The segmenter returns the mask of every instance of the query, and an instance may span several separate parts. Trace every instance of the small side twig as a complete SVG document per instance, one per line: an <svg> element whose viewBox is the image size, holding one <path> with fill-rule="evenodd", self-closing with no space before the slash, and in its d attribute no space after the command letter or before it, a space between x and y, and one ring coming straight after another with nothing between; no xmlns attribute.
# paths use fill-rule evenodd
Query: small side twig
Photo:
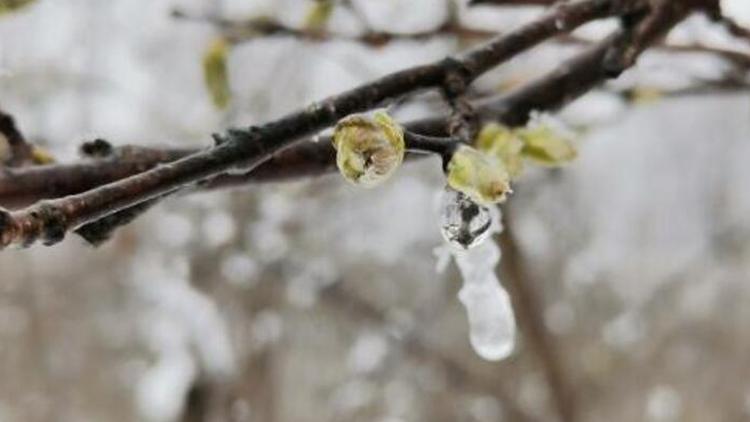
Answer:
<svg viewBox="0 0 750 422"><path fill-rule="evenodd" d="M10 155L4 162L0 162L0 166L5 165L11 167L21 166L31 161L33 151L31 146L17 127L14 118L9 114L0 109L0 136L3 136L7 142L10 149Z"/></svg>
<svg viewBox="0 0 750 422"><path fill-rule="evenodd" d="M404 136L407 150L412 152L423 153L433 153L443 158L451 156L462 140L458 138L440 137L424 135L408 131L405 131Z"/></svg>

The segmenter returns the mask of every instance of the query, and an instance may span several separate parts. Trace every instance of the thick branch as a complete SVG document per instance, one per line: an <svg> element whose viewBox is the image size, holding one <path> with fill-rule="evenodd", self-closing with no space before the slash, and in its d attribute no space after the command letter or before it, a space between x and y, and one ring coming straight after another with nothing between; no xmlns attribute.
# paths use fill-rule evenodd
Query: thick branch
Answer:
<svg viewBox="0 0 750 422"><path fill-rule="evenodd" d="M29 208L11 213L3 211L0 218L0 247L13 243L28 245L41 238L43 243L49 245L61 241L67 231L123 209L177 190L233 169L248 172L281 151L295 144L299 139L332 125L347 115L376 107L384 102L423 89L441 87L448 76L453 76L458 62L463 77L470 81L500 63L548 38L592 20L631 9L637 0L587 0L579 2L562 4L539 19L455 59L445 60L397 72L328 99L264 125L243 130L231 130L218 139L222 141L215 147L110 184L79 194L55 200L43 201Z"/></svg>
<svg viewBox="0 0 750 422"><path fill-rule="evenodd" d="M513 126L518 126L526 123L531 112L537 110L547 110L560 108L588 91L597 85L614 76L602 66L605 56L613 47L620 44L622 39L628 35L625 31L619 31L604 42L564 63L550 74L515 90L504 96L503 100L478 110L485 119L494 118ZM649 38L644 40L645 45L652 44L688 15L689 9L676 4L669 16L664 20L662 30L658 32L651 33Z"/></svg>

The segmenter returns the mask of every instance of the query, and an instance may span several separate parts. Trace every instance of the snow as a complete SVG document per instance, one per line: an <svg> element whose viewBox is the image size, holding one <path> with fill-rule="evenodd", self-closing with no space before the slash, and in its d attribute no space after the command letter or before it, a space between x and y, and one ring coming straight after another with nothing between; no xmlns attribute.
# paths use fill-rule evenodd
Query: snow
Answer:
<svg viewBox="0 0 750 422"><path fill-rule="evenodd" d="M652 389L648 397L646 405L646 412L647 420L655 422L667 422L680 420L682 404L682 400L679 394L671 386L665 385L659 385Z"/></svg>
<svg viewBox="0 0 750 422"><path fill-rule="evenodd" d="M384 336L377 333L369 332L364 332L357 337L349 352L347 360L347 364L350 370L356 373L369 373L378 369L385 359L388 353L388 345L387 340Z"/></svg>
<svg viewBox="0 0 750 422"><path fill-rule="evenodd" d="M742 25L750 25L750 3L745 0L721 0L720 4L724 15L733 19Z"/></svg>

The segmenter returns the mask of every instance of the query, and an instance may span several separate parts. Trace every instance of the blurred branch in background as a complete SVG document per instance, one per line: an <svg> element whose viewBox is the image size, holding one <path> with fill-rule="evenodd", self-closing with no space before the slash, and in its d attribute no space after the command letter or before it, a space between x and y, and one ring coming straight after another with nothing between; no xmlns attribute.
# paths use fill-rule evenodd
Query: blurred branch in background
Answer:
<svg viewBox="0 0 750 422"><path fill-rule="evenodd" d="M205 23L215 26L222 35L228 42L235 44L266 37L281 36L289 36L303 40L320 42L334 40L342 40L360 43L373 47L379 47L395 40L404 40L423 41L438 36L454 36L464 39L485 40L497 34L493 32L464 27L452 22L447 22L434 29L421 32L409 33L395 33L382 31L368 30L358 35L349 35L326 31L292 27L267 17L261 17L242 20L237 20L205 15L193 15L179 9L175 9L172 16L177 19L190 22Z"/></svg>
<svg viewBox="0 0 750 422"><path fill-rule="evenodd" d="M547 328L543 317L545 305L538 293L541 289L537 280L533 279L525 260L514 236L512 220L508 217L513 213L505 212L505 229L499 236L499 240L503 254L501 262L502 279L508 289L512 299L514 309L518 316L519 325L527 340L532 353L539 359L560 420L566 422L572 422L578 420L575 392L566 375L567 371L564 364L564 359L561 355L552 335Z"/></svg>
<svg viewBox="0 0 750 422"><path fill-rule="evenodd" d="M397 33L367 29L363 34L350 35L317 29L291 27L266 16L237 20L209 15L192 14L176 8L172 15L177 19L190 22L208 24L214 26L224 39L233 44L277 36L287 36L311 42L322 42L336 40L356 42L373 47L381 47L390 42L408 40L426 40L436 37L454 37L463 41L484 41L501 34L501 32L464 26L455 16L451 16L444 22L432 30L410 33ZM686 44L674 42L661 42L655 44L652 48L669 51L716 55L732 63L741 70L750 69L750 54L743 51L696 43ZM589 45L597 41L567 33L561 33L553 40L562 44ZM498 0L496 5L526 5L530 4L549 5L554 2L547 0L528 0L506 1ZM743 38L742 28L734 22L733 27L740 28L732 32ZM477 4L483 4L480 0Z"/></svg>

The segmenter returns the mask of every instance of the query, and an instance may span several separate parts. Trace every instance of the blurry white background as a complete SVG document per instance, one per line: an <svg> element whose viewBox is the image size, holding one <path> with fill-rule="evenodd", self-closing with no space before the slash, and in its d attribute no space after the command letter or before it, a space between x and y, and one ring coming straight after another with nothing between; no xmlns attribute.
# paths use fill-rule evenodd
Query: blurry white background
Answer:
<svg viewBox="0 0 750 422"><path fill-rule="evenodd" d="M0 421L160 421L185 420L288 421L440 421L553 420L558 415L542 359L523 332L513 357L497 363L485 362L470 349L464 312L455 296L461 282L454 266L439 275L433 249L441 244L434 202L444 183L437 160L406 165L388 185L369 191L356 190L336 176L172 199L152 210L100 249L93 250L71 235L61 246L0 253ZM610 91L596 91L563 111L561 119L587 127L576 162L561 171L528 171L504 209L521 251L530 289L534 291L580 421L737 421L750 419L750 335L745 325L750 319L750 166L750 100L745 92L685 96L630 103ZM218 33L210 25L175 20L172 9L238 18L265 15L299 26L309 1L191 0L41 0L26 9L0 18L0 101L30 139L49 148L61 160L73 159L79 143L100 136L116 144L206 146L212 132L231 125L261 123L317 99L394 70L441 57L465 47L448 36L426 41L395 41L376 49L346 41L314 42L282 37L253 40L233 47L229 61L233 97L229 111L217 111L206 94L201 67L202 54ZM613 87L675 88L721 75L728 65L709 56L651 52ZM440 25L448 10L444 0L356 0L376 29L398 32L419 31ZM551 44L515 59L479 83L485 90L517 84L553 68L577 47ZM541 12L534 8L484 8L461 12L466 24L507 31ZM749 53L748 48L701 18L692 18L671 35L677 40L699 40ZM344 11L336 11L330 24L341 31L359 31L358 21ZM615 26L612 22L584 27L580 34L597 38ZM748 11L742 0L728 3L738 18ZM430 111L425 105L403 108L406 117ZM215 418L189 419L198 407Z"/></svg>

